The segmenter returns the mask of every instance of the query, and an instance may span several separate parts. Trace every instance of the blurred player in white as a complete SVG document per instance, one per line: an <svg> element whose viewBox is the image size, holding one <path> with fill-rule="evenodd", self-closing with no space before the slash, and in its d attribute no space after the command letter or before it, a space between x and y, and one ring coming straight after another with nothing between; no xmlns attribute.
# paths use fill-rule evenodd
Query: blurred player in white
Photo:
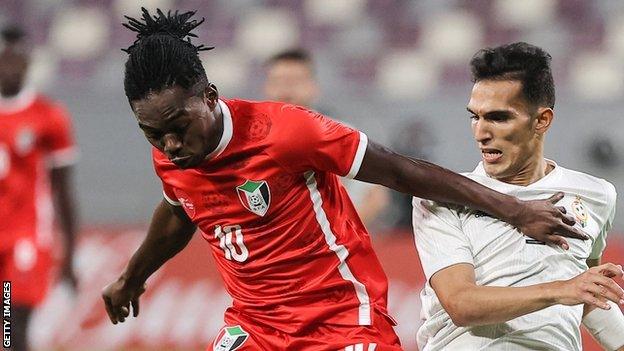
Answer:
<svg viewBox="0 0 624 351"><path fill-rule="evenodd" d="M424 271L428 281L421 294L424 322L417 334L420 350L581 350L581 320L607 349L621 348L624 344L624 316L616 303L623 303L624 291L613 281L622 279L622 267L611 264L600 265L600 260L615 213L616 191L609 182L580 172L569 170L543 157L545 135L552 123L555 97L549 54L537 47L524 43L515 43L495 48L480 50L471 61L474 84L468 106L474 137L482 154L482 162L467 176L493 189L525 200L547 198L558 191L566 194L558 204L575 217L578 225L591 237L588 241L570 240L568 251L518 234L517 229L483 212L414 199L414 225L415 239Z"/></svg>
<svg viewBox="0 0 624 351"><path fill-rule="evenodd" d="M267 69L264 87L264 96L270 100L284 102L317 110L315 106L320 93L320 89L315 72L313 59L309 52L300 48L296 48L278 52L267 61ZM341 182L345 187L356 208L358 214L368 229L374 228L376 222L389 204L390 192L382 186L342 177ZM327 111L320 107L319 112L330 115Z"/></svg>
<svg viewBox="0 0 624 351"><path fill-rule="evenodd" d="M29 51L23 30L17 27L3 28L0 55L0 280L12 282L12 309L11 313L12 349L18 351L27 349L26 330L32 311L46 296L51 268L51 250L53 246L53 202L56 206L63 236L64 257L60 266L60 275L75 288L76 280L72 267L72 258L74 250L75 217L73 207L70 176L76 153L69 116L63 107L36 93L25 84L29 63Z"/></svg>

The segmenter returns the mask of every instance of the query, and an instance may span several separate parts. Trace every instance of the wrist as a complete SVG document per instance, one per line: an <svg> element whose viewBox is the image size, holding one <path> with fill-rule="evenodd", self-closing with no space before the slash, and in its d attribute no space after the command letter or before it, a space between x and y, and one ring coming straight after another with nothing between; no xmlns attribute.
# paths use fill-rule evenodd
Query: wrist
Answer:
<svg viewBox="0 0 624 351"><path fill-rule="evenodd" d="M145 281L146 280L134 275L128 273L130 272L124 271L118 279L118 280L124 288L129 288L131 289L140 287L144 285Z"/></svg>
<svg viewBox="0 0 624 351"><path fill-rule="evenodd" d="M513 196L508 196L505 202L504 202L499 206L497 208L500 213L496 216L500 219L514 226L515 226L522 221L520 220L523 216L525 206L525 202Z"/></svg>
<svg viewBox="0 0 624 351"><path fill-rule="evenodd" d="M561 293L563 291L563 287L564 281L556 281L552 282L541 284L541 292L540 296L544 303L548 304L548 306L559 304L563 303L564 297Z"/></svg>

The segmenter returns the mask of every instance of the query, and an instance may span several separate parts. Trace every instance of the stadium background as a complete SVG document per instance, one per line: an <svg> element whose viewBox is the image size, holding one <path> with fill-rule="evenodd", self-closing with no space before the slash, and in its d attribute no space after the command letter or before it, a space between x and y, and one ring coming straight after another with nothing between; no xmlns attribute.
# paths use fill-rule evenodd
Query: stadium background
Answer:
<svg viewBox="0 0 624 351"><path fill-rule="evenodd" d="M1 0L0 24L15 22L25 25L35 44L31 83L66 104L72 113L82 158L77 167L77 189L83 230L76 264L82 281L79 296L70 296L62 286L57 287L34 320L32 340L39 349L82 349L163 348L198 349L206 344L222 324L221 313L228 302L202 243L198 240L164 272L153 279L140 319L118 326L108 326L99 298L99 289L117 274L144 234L146 222L162 193L151 168L149 148L134 121L124 95L122 82L125 54L119 50L134 41L133 35L121 26L122 14L137 15L139 7L194 10L207 21L198 29L199 41L217 48L202 55L208 76L226 97L261 98L265 58L281 49L302 46L312 52L323 93L318 105L329 114L363 130L373 139L458 171L472 170L479 157L471 137L465 107L470 91L468 60L479 47L521 40L541 46L552 54L557 94L556 121L547 138L546 155L566 167L584 171L610 180L622 192L624 179L624 3L617 0L412 0L215 0L211 1L191 0ZM409 233L395 228L391 219L398 209L390 209L373 235L391 280L391 311L402 322L398 330L407 350L414 349L414 335L418 321L418 293L422 278ZM618 215L610 242L610 258L620 264L624 259L624 235L624 216ZM617 213L624 214L624 202L620 201Z"/></svg>

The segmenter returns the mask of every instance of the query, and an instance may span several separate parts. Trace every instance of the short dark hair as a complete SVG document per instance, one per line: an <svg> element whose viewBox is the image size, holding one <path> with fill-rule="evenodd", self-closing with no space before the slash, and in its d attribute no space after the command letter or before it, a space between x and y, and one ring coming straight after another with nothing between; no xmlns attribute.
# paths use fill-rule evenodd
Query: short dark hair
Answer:
<svg viewBox="0 0 624 351"><path fill-rule="evenodd" d="M306 50L302 48L294 48L279 52L272 56L267 60L267 64L271 65L281 61L295 61L303 63L309 65L312 69L313 63L311 54Z"/></svg>
<svg viewBox="0 0 624 351"><path fill-rule="evenodd" d="M138 20L124 15L128 22L123 24L126 28L138 33L136 41L129 47L123 50L129 54L125 67L124 87L127 98L132 101L144 98L151 92L155 92L178 85L185 89L198 88L204 89L208 83L206 74L198 55L199 51L213 49L213 47L197 46L191 43L191 37L198 37L190 32L205 21L190 20L195 11L181 13L177 11L172 14L170 10L166 15L158 8L157 15L151 16L147 9L142 8L142 18Z"/></svg>
<svg viewBox="0 0 624 351"><path fill-rule="evenodd" d="M555 101L555 87L550 65L552 57L544 50L536 46L523 42L517 42L492 48L486 48L479 51L474 55L470 63L472 72L473 82L489 79L498 80L517 80L521 82L523 95L529 103L535 106L546 106L554 109Z"/></svg>
<svg viewBox="0 0 624 351"><path fill-rule="evenodd" d="M26 34L23 28L17 25L8 25L0 30L0 34L3 43L8 44L17 44L21 42L26 38Z"/></svg>

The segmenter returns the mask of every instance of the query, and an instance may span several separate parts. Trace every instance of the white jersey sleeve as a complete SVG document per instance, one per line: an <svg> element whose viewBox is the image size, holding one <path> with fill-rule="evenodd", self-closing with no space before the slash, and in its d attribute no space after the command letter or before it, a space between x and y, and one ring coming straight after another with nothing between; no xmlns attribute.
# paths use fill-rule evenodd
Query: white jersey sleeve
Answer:
<svg viewBox="0 0 624 351"><path fill-rule="evenodd" d="M456 211L435 202L413 198L413 225L415 242L427 281L437 272L447 267L460 263L468 263L474 265L474 258L469 239L464 233L459 215Z"/></svg>
<svg viewBox="0 0 624 351"><path fill-rule="evenodd" d="M588 259L597 259L601 257L604 250L606 246L607 235L612 226L615 217L616 205L617 194L614 186L610 183L605 181L606 207L605 216L603 219L604 221L599 234L592 246L592 251Z"/></svg>

